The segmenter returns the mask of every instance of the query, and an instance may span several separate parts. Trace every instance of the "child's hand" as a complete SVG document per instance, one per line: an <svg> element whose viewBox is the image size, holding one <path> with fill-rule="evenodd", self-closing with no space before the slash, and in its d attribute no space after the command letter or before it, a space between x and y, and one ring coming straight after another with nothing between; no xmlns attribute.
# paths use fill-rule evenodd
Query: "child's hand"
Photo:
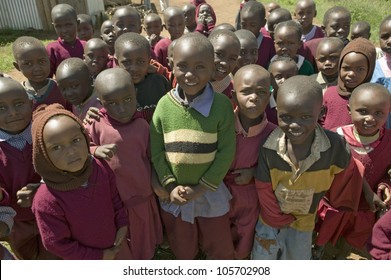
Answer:
<svg viewBox="0 0 391 280"><path fill-rule="evenodd" d="M126 237L128 231L128 227L126 226L122 226L124 227L119 228L116 234L116 236L114 244L115 247L119 247L122 243L123 241Z"/></svg>
<svg viewBox="0 0 391 280"><path fill-rule="evenodd" d="M254 177L255 169L256 168L248 168L244 169L237 169L233 171L232 170L232 174L239 174L239 175L235 177L235 183L240 185L244 185L249 183L252 179Z"/></svg>
<svg viewBox="0 0 391 280"><path fill-rule="evenodd" d="M201 196L206 190L203 186L199 185L195 185L197 186L184 186L185 192L181 194L181 197L186 199L187 201L194 200Z"/></svg>
<svg viewBox="0 0 391 280"><path fill-rule="evenodd" d="M384 184L380 184L378 187L377 195L378 193L378 195L387 206L390 205L391 205L391 196L389 188L385 185Z"/></svg>
<svg viewBox="0 0 391 280"><path fill-rule="evenodd" d="M17 204L21 207L31 207L33 199L38 187L40 186L40 183L30 183L32 184L28 184L22 188L16 193L17 199Z"/></svg>
<svg viewBox="0 0 391 280"><path fill-rule="evenodd" d="M187 203L188 201L183 197L186 192L185 187L180 185L179 185L172 190L170 194L170 199L172 203L179 205L183 205Z"/></svg>
<svg viewBox="0 0 391 280"><path fill-rule="evenodd" d="M109 161L110 161L112 157L116 154L117 150L117 145L115 144L108 144L100 146L95 150L94 155L96 158L103 159Z"/></svg>
<svg viewBox="0 0 391 280"><path fill-rule="evenodd" d="M197 20L198 24L204 24L206 22L206 18L202 15L201 14L198 18L198 22Z"/></svg>
<svg viewBox="0 0 391 280"><path fill-rule="evenodd" d="M367 202L369 206L371 211L374 212L378 211L386 208L386 204L380 199L378 195L373 192L370 194L366 194L364 195Z"/></svg>
<svg viewBox="0 0 391 280"><path fill-rule="evenodd" d="M214 21L212 17L210 16L208 16L205 20L207 24L215 23L214 22Z"/></svg>
<svg viewBox="0 0 391 280"><path fill-rule="evenodd" d="M103 252L103 260L113 260L117 254L120 250L120 247L117 247L115 246L108 249L105 249Z"/></svg>
<svg viewBox="0 0 391 280"><path fill-rule="evenodd" d="M100 111L99 113L99 108L94 107L90 107L87 112L85 117L83 121L84 124L93 124L91 123L95 120L99 121L99 120L101 116Z"/></svg>

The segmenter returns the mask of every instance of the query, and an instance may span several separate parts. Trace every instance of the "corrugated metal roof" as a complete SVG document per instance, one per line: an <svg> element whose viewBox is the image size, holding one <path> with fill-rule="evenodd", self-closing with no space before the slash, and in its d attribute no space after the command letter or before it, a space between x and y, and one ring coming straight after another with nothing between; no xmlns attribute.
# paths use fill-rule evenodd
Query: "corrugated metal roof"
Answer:
<svg viewBox="0 0 391 280"><path fill-rule="evenodd" d="M43 29L36 5L36 0L0 0L0 29L15 29L22 30L31 28L36 29Z"/></svg>

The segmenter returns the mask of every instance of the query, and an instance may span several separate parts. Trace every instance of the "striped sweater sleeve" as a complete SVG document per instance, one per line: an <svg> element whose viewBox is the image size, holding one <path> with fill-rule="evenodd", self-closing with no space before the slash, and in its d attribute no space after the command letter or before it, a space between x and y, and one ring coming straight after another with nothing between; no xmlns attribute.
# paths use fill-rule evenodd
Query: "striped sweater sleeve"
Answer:
<svg viewBox="0 0 391 280"><path fill-rule="evenodd" d="M160 115L162 112L164 115L164 110L161 110L162 106L157 106L150 124L150 128L151 158L155 169L158 176L159 180L163 187L166 187L168 184L176 182L176 180L174 176L166 159L165 150L164 138L161 120Z"/></svg>

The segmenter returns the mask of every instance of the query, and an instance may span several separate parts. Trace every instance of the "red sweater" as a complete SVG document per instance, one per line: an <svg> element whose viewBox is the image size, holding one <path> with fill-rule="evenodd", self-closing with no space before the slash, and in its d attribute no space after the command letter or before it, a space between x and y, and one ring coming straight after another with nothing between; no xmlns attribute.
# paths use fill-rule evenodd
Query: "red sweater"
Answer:
<svg viewBox="0 0 391 280"><path fill-rule="evenodd" d="M372 255L373 259L380 260L391 260L391 211L389 211L381 217L376 223L373 228L371 237L369 241L367 246L368 252Z"/></svg>
<svg viewBox="0 0 391 280"><path fill-rule="evenodd" d="M274 44L274 42L272 38L268 36L263 36L262 42L261 43L258 49L258 59L256 63L257 64L267 69L268 66L272 57L276 54Z"/></svg>
<svg viewBox="0 0 391 280"><path fill-rule="evenodd" d="M24 221L33 220L34 216L30 207L18 207L16 193L29 183L40 183L41 178L35 171L32 162L32 145L27 143L22 152L5 142L0 142L0 184L4 197L0 204L2 206L11 206L17 213L15 217L14 216L15 221Z"/></svg>
<svg viewBox="0 0 391 280"><path fill-rule="evenodd" d="M352 123L352 122L347 106L349 102L349 96L343 96L338 93L337 86L332 86L327 89L324 95L323 104L325 111L324 115L320 123L324 128L329 130L334 129L341 126L347 125Z"/></svg>
<svg viewBox="0 0 391 280"><path fill-rule="evenodd" d="M168 38L163 38L155 45L154 49L154 53L157 61L162 65L168 69L171 70L170 65L169 67L167 59L168 55L168 48L172 41Z"/></svg>
<svg viewBox="0 0 391 280"><path fill-rule="evenodd" d="M44 183L40 186L35 196L32 208L37 220L38 227L41 234L43 243L45 247L49 251L64 259L74 259L78 260L83 259L102 259L104 249L111 248L114 243L117 230L121 227L128 225L128 221L127 216L116 187L114 174L110 169L105 162L93 159L93 170L90 176L86 187L82 186L72 191L59 191L48 188Z"/></svg>
<svg viewBox="0 0 391 280"><path fill-rule="evenodd" d="M80 40L77 38L74 44L75 45L71 45L63 42L60 36L56 41L49 43L46 47L47 52L49 56L50 62L50 72L49 77L53 77L55 73L57 68L62 61L68 58L75 57L79 57L77 58L83 59L84 51L84 47L87 41Z"/></svg>

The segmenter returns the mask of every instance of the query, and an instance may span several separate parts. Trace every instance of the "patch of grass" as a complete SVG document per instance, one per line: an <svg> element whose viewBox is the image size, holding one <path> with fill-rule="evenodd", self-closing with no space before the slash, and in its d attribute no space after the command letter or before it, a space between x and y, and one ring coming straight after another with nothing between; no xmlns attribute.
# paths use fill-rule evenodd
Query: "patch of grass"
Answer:
<svg viewBox="0 0 391 280"><path fill-rule="evenodd" d="M33 30L10 30L0 30L0 57L2 58L0 61L0 72L6 73L14 69L13 62L14 60L12 52L12 44L15 40L17 38L21 36L31 36L40 39L46 45L51 41L56 40L56 34L53 32L48 32Z"/></svg>
<svg viewBox="0 0 391 280"><path fill-rule="evenodd" d="M342 6L346 8L351 12L352 18L351 24L357 21L367 21L371 26L371 40L374 44L378 46L379 38L379 29L380 23L390 12L391 0L315 0L317 8L317 17L314 19L316 24L320 25L322 22L324 13L330 8L334 6ZM268 0L262 1L262 0L258 2L265 4L271 2L275 2L280 4L280 6L286 8L293 13L297 0L280 0L272 1Z"/></svg>

